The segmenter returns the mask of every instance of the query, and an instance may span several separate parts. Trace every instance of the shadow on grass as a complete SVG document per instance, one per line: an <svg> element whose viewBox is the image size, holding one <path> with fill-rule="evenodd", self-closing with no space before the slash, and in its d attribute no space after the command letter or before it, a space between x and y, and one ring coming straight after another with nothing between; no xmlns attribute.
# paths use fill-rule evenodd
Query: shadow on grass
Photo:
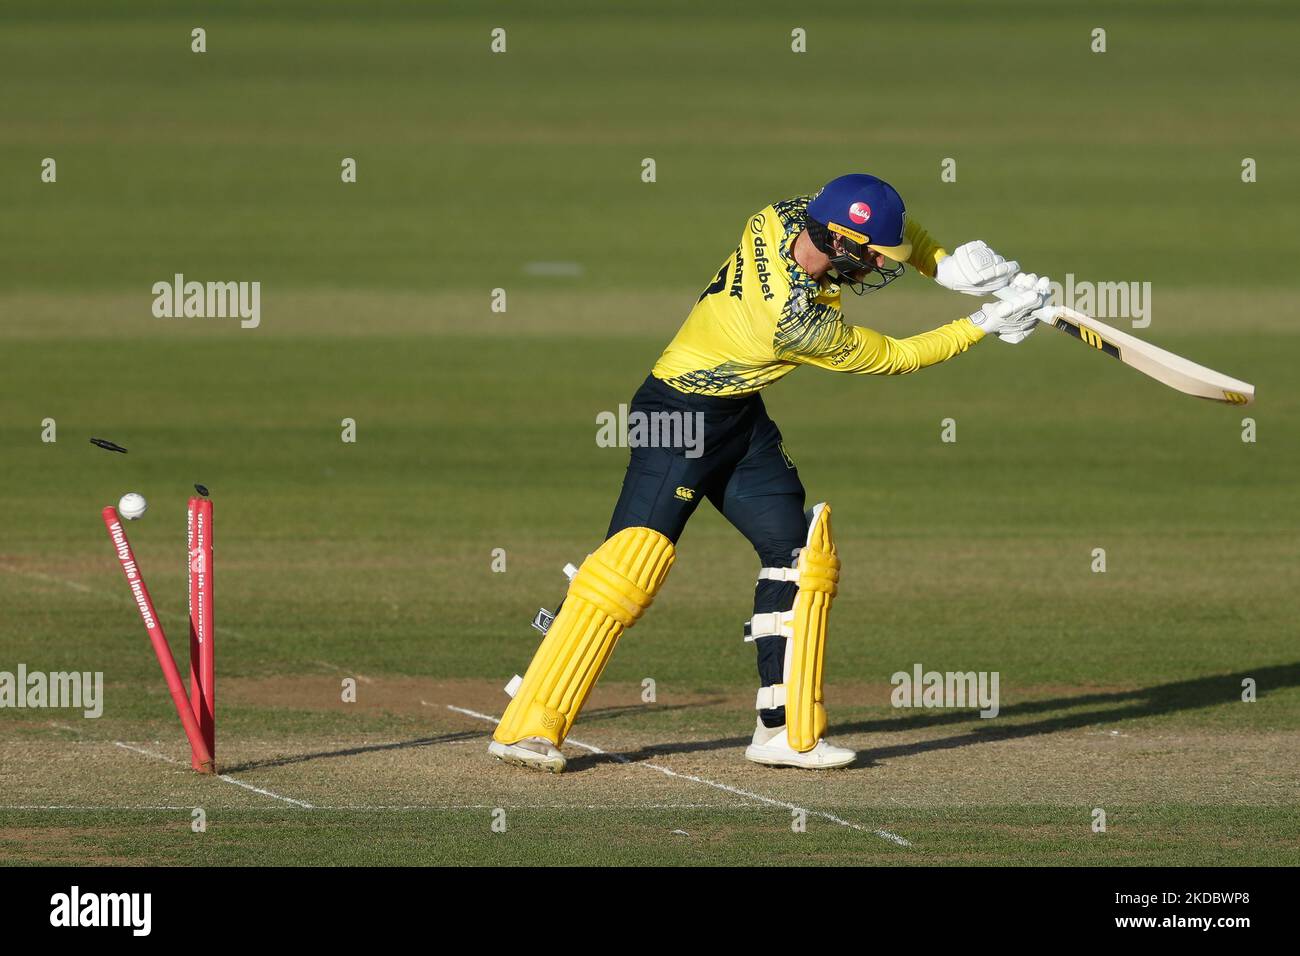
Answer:
<svg viewBox="0 0 1300 956"><path fill-rule="evenodd" d="M969 723L969 730L934 739L872 748L861 752L852 767L868 767L880 760L1052 733L1240 702L1244 678L1255 679L1261 700L1274 690L1300 686L1300 662L1249 669L1226 675L1215 675L1124 691L1093 693L1024 702L1002 707L997 718L981 719L975 709L911 710L887 718L832 724L827 736L869 733L884 734ZM630 761L651 760L657 756L742 748L750 742L749 735L715 740L657 744L618 754ZM576 755L569 763L567 771L580 770L606 762L616 762L616 758L607 754Z"/></svg>
<svg viewBox="0 0 1300 956"><path fill-rule="evenodd" d="M462 731L432 737L370 745L363 745L335 750L289 755L263 760L249 761L241 764L228 766L223 764L219 768L221 773L232 774L253 770L286 766L321 759L346 757L385 751L422 748L445 743L473 740L483 735L477 732Z"/></svg>
<svg viewBox="0 0 1300 956"><path fill-rule="evenodd" d="M1261 699L1277 689L1300 686L1300 662L1242 670L1233 674L1209 676L1125 691L1090 693L1024 702L1002 707L997 718L983 720L974 709L909 710L886 718L833 724L827 736L870 733L885 734L957 725L971 725L959 733L934 739L873 748L861 752L852 767L870 767L880 760L1052 733L1239 702L1244 678L1255 679ZM615 753L574 753L570 746L567 772L580 772L608 763L647 761L667 755L743 748L751 741L748 735L709 740L657 744ZM424 738L293 755L221 768L223 772L234 773L376 752L419 748L488 737L491 731L486 723L482 730L459 732ZM645 704L599 708L582 715L576 736L581 740L581 725L644 710ZM705 701L654 708L657 712L696 708L722 703L722 697Z"/></svg>
<svg viewBox="0 0 1300 956"><path fill-rule="evenodd" d="M1006 716L1019 717L1065 709L1097 705L1118 708L1079 717L1084 723L1113 721L1216 706L1220 704L1241 702L1242 680L1249 677L1255 680L1261 697L1282 688L1300 686L1300 662L1244 670L1233 674L1209 676L1131 690L1090 693L1023 702L1001 706L998 718L980 719L974 709L899 709L898 716L835 726L834 730L840 732L884 732L955 723L972 722L989 726ZM1070 723L1077 718L1069 716L1059 718Z"/></svg>
<svg viewBox="0 0 1300 956"><path fill-rule="evenodd" d="M488 737L491 731L485 722L483 731L463 731L431 737L369 745L363 745L327 751L320 751L289 755L263 760L250 761L236 765L220 767L221 772L232 774L254 770L287 766L317 760L352 756L383 751L412 749ZM613 706L596 709L582 715L583 722L613 719L627 712L640 710L649 705L643 704ZM720 698L693 703L654 707L657 712L696 708L714 705L722 702Z"/></svg>
<svg viewBox="0 0 1300 956"><path fill-rule="evenodd" d="M636 704L613 706L588 710L584 709L579 717L583 725L596 721L613 719L628 713L644 711L648 708L657 714L680 710L696 709L714 706L725 702L725 698L720 697L684 704L664 705L640 703Z"/></svg>

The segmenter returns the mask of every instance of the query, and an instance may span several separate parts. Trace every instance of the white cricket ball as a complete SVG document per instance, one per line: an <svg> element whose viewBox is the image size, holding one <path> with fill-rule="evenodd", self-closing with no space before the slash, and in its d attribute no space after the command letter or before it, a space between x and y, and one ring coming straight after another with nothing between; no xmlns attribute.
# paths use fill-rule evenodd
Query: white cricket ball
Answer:
<svg viewBox="0 0 1300 956"><path fill-rule="evenodd" d="M120 498L117 509L120 517L127 520L134 520L140 518L147 509L146 499L140 494L132 492L124 495Z"/></svg>

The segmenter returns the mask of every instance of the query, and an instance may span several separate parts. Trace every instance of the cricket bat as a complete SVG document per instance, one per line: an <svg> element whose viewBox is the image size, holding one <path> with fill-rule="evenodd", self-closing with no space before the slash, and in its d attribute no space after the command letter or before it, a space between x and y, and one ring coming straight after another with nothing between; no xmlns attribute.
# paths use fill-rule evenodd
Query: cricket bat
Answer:
<svg viewBox="0 0 1300 956"><path fill-rule="evenodd" d="M1167 386L1189 395L1233 405L1249 405L1254 401L1255 389L1253 385L1200 365L1072 309L1060 306L1047 306L1035 313L1040 320L1113 357ZM1000 290L996 295L1002 299L1011 290Z"/></svg>

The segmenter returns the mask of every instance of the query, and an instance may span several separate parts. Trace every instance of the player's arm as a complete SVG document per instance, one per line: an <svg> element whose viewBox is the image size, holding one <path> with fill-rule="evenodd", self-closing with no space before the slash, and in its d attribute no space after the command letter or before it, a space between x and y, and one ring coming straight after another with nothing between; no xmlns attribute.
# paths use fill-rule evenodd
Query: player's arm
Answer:
<svg viewBox="0 0 1300 956"><path fill-rule="evenodd" d="M986 304L976 313L923 333L898 339L864 327L848 325L837 308L817 305L798 313L788 306L777 326L776 356L781 359L848 373L887 375L906 374L943 362L963 352L990 334L1014 344L1024 340L1037 322L1032 313L1043 306L1050 296L1048 279L1022 274L1013 282L1014 295Z"/></svg>
<svg viewBox="0 0 1300 956"><path fill-rule="evenodd" d="M984 337L986 333L967 317L914 336L895 338L868 328L849 325L837 316L828 326L823 337L814 347L798 351L789 351L779 357L835 371L861 374L892 375L910 373L947 360L965 351Z"/></svg>
<svg viewBox="0 0 1300 956"><path fill-rule="evenodd" d="M904 233L905 241L911 244L911 253L906 263L929 278L935 278L939 262L949 255L937 240L917 221L909 217L906 222Z"/></svg>
<svg viewBox="0 0 1300 956"><path fill-rule="evenodd" d="M968 294L982 296L1006 287L1020 270L1019 262L1013 260L1009 261L997 253L981 240L964 243L949 254L935 238L916 220L908 218L905 228L905 240L911 243L912 250L907 263L926 276L934 279L943 287Z"/></svg>
<svg viewBox="0 0 1300 956"><path fill-rule="evenodd" d="M966 350L987 334L968 317L921 334L902 338L894 338L871 329L847 324L839 308L830 304L810 303L796 294L788 300L777 322L774 341L774 354L779 360L817 366L835 371L882 375L905 374L942 362Z"/></svg>

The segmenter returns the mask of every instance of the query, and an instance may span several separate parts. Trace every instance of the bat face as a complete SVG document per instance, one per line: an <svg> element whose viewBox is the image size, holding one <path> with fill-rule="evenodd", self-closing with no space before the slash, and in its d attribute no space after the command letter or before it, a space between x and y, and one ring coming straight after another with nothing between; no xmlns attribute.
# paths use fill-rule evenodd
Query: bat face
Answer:
<svg viewBox="0 0 1300 956"><path fill-rule="evenodd" d="M1255 395L1254 386L1195 363L1105 324L1091 317L1068 308L1049 306L1041 311L1039 318L1090 346L1111 356L1172 388L1193 396L1232 405L1250 405Z"/></svg>

